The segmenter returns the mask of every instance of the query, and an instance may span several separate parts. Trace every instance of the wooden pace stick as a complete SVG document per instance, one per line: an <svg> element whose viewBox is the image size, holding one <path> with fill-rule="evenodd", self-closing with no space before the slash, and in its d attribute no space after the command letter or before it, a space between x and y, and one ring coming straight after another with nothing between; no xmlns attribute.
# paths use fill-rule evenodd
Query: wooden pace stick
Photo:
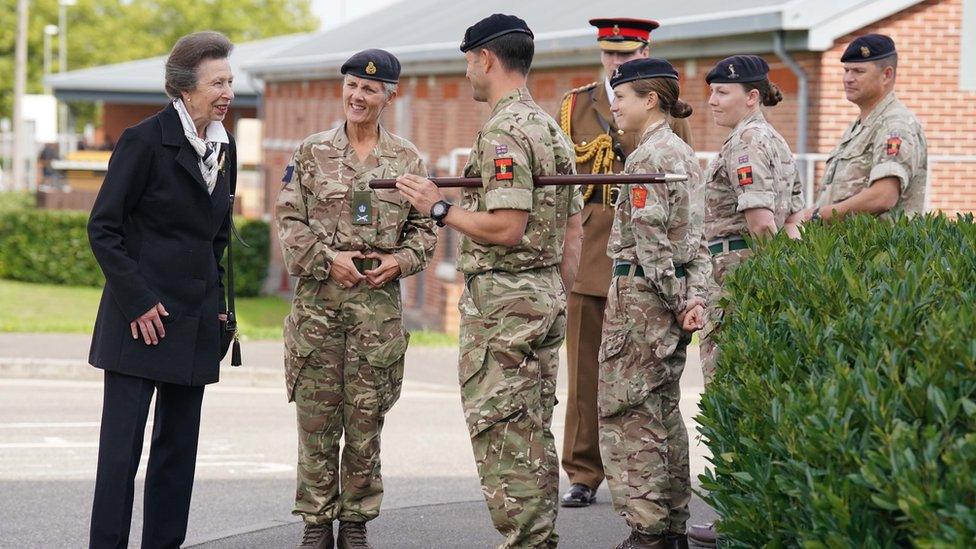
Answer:
<svg viewBox="0 0 976 549"><path fill-rule="evenodd" d="M679 182L688 180L688 175L665 173L651 173L647 174L599 174L532 176L535 186L582 185L639 184L658 184L670 182ZM483 186L481 177L435 177L430 179L440 188L457 188L461 187L478 188ZM396 179L374 179L369 182L369 187L373 189L394 189Z"/></svg>

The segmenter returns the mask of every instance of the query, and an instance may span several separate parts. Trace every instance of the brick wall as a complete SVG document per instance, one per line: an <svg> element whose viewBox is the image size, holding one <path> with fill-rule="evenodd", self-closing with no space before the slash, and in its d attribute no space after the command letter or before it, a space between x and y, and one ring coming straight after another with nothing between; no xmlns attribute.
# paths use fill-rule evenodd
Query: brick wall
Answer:
<svg viewBox="0 0 976 549"><path fill-rule="evenodd" d="M166 104L130 104L110 103L106 102L103 106L102 117L103 142L114 145L124 130L155 114L164 108ZM243 118L253 118L257 116L256 109L252 107L233 107L225 120L225 127L232 132L236 120Z"/></svg>
<svg viewBox="0 0 976 549"><path fill-rule="evenodd" d="M958 86L961 0L930 0L841 39L827 53L797 53L793 55L808 76L810 104L807 140L809 152L828 154L858 111L843 96L841 52L856 35L879 31L893 36L901 52L897 94L920 118L926 130L931 155L976 155L976 135L968 122L976 118L976 92L961 92ZM399 89L409 127L397 128L395 107L388 109L382 122L388 129L409 138L426 157L432 172L445 176L452 149L469 147L489 112L487 105L471 100L470 87L462 75L406 76ZM282 174L296 140L332 127L342 119L339 79L301 82L270 82L266 90L265 171L269 212L272 208ZM452 318L458 280L443 263L452 264L458 236L442 229L436 254L428 270L404 283L406 314L418 323L437 328L456 329ZM713 124L707 102L709 91L703 77L720 58L702 58L675 62L682 77L682 96L696 110L690 119L695 150L718 151L729 131ZM976 165L931 161L934 168L930 207L950 212L976 210L976 183L966 176ZM556 117L563 92L599 79L601 67L595 58L593 65L532 71L528 86L542 107ZM797 77L773 55L764 55L771 67L770 77L782 90L785 101L765 111L768 118L795 149L797 126ZM273 288L287 291L289 281L280 268L280 256L275 244ZM819 162L815 176L819 178L823 165Z"/></svg>
<svg viewBox="0 0 976 549"><path fill-rule="evenodd" d="M928 0L839 39L834 48L824 53L819 77L822 83L812 117L821 121L816 136L816 150L825 153L830 151L847 126L857 115L857 108L844 99L840 57L849 42L859 35L876 32L891 35L899 51L899 64L895 90L897 95L919 118L925 131L931 168L929 208L950 213L976 211L976 184L970 175L976 168L975 162L938 161L938 156L976 156L976 132L972 132L972 120L976 119L976 92L960 90L960 64L962 0Z"/></svg>

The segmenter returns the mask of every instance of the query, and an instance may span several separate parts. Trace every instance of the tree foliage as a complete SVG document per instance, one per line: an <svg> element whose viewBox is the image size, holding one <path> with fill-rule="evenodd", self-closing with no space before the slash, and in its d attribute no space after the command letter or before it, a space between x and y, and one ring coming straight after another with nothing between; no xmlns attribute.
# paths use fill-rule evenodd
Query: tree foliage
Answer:
<svg viewBox="0 0 976 549"><path fill-rule="evenodd" d="M68 7L68 71L166 54L179 37L200 30L215 30L225 33L235 43L312 30L318 27L318 19L311 13L311 0L78 0L77 5ZM31 0L30 4L28 42L28 93L41 93L43 89L43 55L44 27L49 24L58 24L59 0ZM17 27L17 0L0 0L0 117L10 117L12 112L15 36ZM52 38L52 72L58 71L58 36Z"/></svg>

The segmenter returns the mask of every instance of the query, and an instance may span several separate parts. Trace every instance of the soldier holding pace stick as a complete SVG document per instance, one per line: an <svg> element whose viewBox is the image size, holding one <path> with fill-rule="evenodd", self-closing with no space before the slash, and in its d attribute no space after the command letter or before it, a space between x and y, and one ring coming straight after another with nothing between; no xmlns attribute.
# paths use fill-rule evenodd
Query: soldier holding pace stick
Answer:
<svg viewBox="0 0 976 549"><path fill-rule="evenodd" d="M484 495L495 527L505 538L502 547L555 547L558 539L555 531L558 491L558 462L551 427L559 352L565 330L566 288L572 287L580 247L582 198L576 186L533 186L532 175L571 174L575 172L573 147L554 120L534 102L525 86L534 51L533 34L524 21L514 16L495 14L467 29L462 45L474 99L492 104L492 113L474 143L464 175L481 177L483 188L463 189L461 204L452 208L432 181L408 174L398 179L397 187L420 212L429 212L439 224L448 224L463 234L457 268L464 274L465 285L461 300L459 379L463 406Z"/></svg>

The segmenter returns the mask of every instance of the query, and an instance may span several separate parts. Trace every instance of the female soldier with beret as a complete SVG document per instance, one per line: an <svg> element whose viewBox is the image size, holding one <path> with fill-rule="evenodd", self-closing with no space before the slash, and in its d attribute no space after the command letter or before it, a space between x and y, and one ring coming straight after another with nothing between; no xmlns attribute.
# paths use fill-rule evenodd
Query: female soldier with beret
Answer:
<svg viewBox="0 0 976 549"><path fill-rule="evenodd" d="M386 414L399 397L408 335L403 330L399 279L422 271L432 255L436 238L432 221L415 209L395 190L371 190L367 185L372 178L391 178L408 173L426 176L426 168L415 145L383 129L379 119L396 94L400 63L391 53L371 48L354 55L343 64L342 104L345 120L341 126L305 138L287 168L276 206L277 225L285 266L298 280L290 316L286 320L284 329L286 380L289 400L296 401L299 437L298 484L294 512L306 522L301 548L330 549L334 546L332 522L339 519L338 543L339 549L368 548L365 523L379 515L383 491L380 469L380 435ZM344 443L340 457L340 437Z"/></svg>
<svg viewBox="0 0 976 549"><path fill-rule="evenodd" d="M738 55L721 60L705 77L712 90L709 102L716 125L732 129L721 150L706 169L706 187L705 234L712 257L714 285L708 299L711 306L709 325L702 333L702 362L706 384L714 374L716 349L712 335L719 325L721 314L716 307L722 296L722 288L726 274L752 253L745 238L758 239L771 236L784 229L792 236L799 237L796 225L786 223L787 217L803 208L802 189L792 152L785 140L766 120L760 106L775 106L783 99L779 89L767 79L768 65L762 58L752 55Z"/></svg>
<svg viewBox="0 0 976 549"><path fill-rule="evenodd" d="M598 402L600 417L600 446L614 507L625 519L633 532L617 548L657 548L686 546L685 529L691 497L687 432L679 409L680 395L679 380L684 367L691 331L700 328L710 266L702 237L703 199L701 170L692 149L669 129L668 117L685 118L691 114L691 107L680 99L677 71L664 59L649 58L630 61L621 65L610 80L615 96L612 111L620 128L642 135L637 149L626 159L625 174L663 172L688 175L686 182L622 185L608 247L614 265L602 335Z"/></svg>
<svg viewBox="0 0 976 549"><path fill-rule="evenodd" d="M762 58L752 55L737 55L722 60L705 76L712 92L709 101L716 125L732 129L717 157L713 159L706 170L706 194L705 233L712 259L713 283L710 287L708 321L701 337L701 362L706 385L714 375L718 351L714 339L723 317L718 305L724 294L723 288L726 274L751 254L747 238L753 241L772 236L781 230L793 237L800 238L795 224L786 223L787 217L803 208L802 188L792 153L784 138L767 122L760 107L777 105L782 99L781 91L767 79L768 65ZM712 525L691 527L689 537L696 543L712 544L716 540Z"/></svg>

